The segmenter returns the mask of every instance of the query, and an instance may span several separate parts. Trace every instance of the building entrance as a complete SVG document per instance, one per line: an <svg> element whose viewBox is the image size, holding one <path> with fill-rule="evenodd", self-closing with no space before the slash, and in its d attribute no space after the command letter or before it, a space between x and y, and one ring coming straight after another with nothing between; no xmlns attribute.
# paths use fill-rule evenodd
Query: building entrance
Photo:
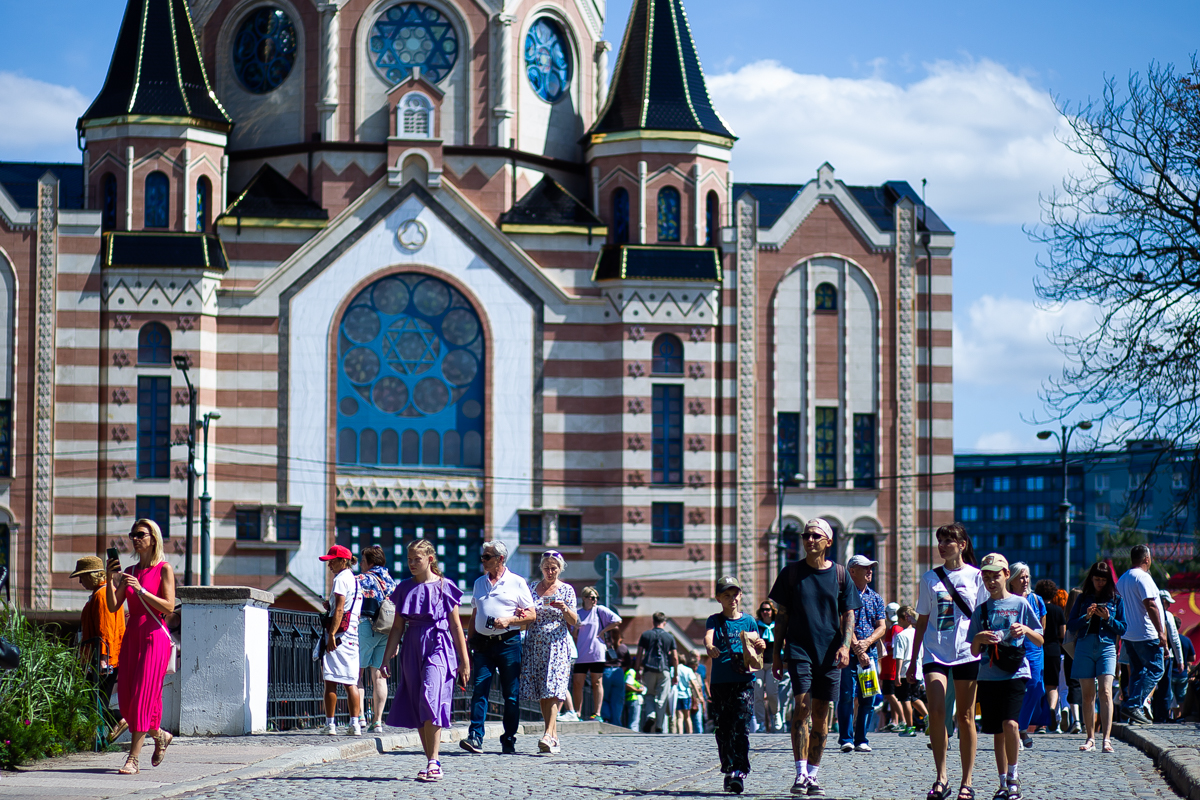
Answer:
<svg viewBox="0 0 1200 800"><path fill-rule="evenodd" d="M480 555L483 542L483 517L474 515L337 514L337 544L347 547L358 557L364 548L377 545L382 548L393 576L399 580L411 576L407 564L407 545L417 539L426 539L435 545L439 562L447 579L453 580L462 591L470 591L474 582L482 573Z"/></svg>

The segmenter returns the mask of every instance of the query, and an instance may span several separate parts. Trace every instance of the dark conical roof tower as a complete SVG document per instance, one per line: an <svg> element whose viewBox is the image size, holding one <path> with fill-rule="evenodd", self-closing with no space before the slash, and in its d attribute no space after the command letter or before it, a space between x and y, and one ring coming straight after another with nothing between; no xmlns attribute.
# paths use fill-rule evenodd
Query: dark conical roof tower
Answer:
<svg viewBox="0 0 1200 800"><path fill-rule="evenodd" d="M79 121L80 129L90 124L108 124L132 117L141 122L187 123L228 132L234 124L211 90L199 52L186 0L129 0L103 89Z"/></svg>
<svg viewBox="0 0 1200 800"><path fill-rule="evenodd" d="M593 136L636 131L668 131L714 136L732 140L736 138L713 107L709 94L682 0L635 0L618 59L607 104L589 133Z"/></svg>

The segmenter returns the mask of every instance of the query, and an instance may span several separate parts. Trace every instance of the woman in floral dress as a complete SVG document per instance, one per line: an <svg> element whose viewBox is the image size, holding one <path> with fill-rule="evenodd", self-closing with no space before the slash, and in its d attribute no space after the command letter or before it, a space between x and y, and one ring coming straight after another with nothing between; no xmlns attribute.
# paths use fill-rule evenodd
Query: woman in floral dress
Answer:
<svg viewBox="0 0 1200 800"><path fill-rule="evenodd" d="M580 624L576 609L576 595L573 587L558 580L565 568L565 561L559 552L551 550L542 554L540 565L543 578L533 588L536 617L528 626L522 647L521 696L524 701L535 700L539 702L544 719L545 731L538 744L540 752L556 754L561 751L556 726L559 709L570 691L572 637L569 628Z"/></svg>

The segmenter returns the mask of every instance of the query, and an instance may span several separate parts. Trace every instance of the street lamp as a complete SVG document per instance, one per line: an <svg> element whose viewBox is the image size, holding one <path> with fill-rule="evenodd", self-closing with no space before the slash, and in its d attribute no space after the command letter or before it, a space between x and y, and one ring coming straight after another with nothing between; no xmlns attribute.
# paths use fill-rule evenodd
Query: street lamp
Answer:
<svg viewBox="0 0 1200 800"><path fill-rule="evenodd" d="M182 371L189 394L189 419L187 445L188 453L185 570L184 585L192 586L193 572L192 567L195 485L195 431L197 424L197 394L190 380L188 356L176 354L173 358L174 367Z"/></svg>
<svg viewBox="0 0 1200 800"><path fill-rule="evenodd" d="M1071 584L1070 559L1070 526L1072 506L1068 498L1068 449L1071 436L1075 429L1088 431L1094 424L1090 421L1085 420L1070 426L1061 424L1061 433L1050 430L1039 431L1036 437L1041 440L1057 437L1060 444L1062 475L1062 499L1059 506L1060 522L1060 533L1062 552L1062 588L1067 589Z"/></svg>
<svg viewBox="0 0 1200 800"><path fill-rule="evenodd" d="M221 418L221 412L215 409L204 414L202 420L204 451L202 495L200 499L201 515L201 571L201 585L206 586L211 585L210 548L211 508L211 497L208 490L208 475L209 471L208 458L209 429L211 422Z"/></svg>
<svg viewBox="0 0 1200 800"><path fill-rule="evenodd" d="M785 492L789 482L788 476L780 473L777 480L777 502L778 506L777 519L777 540L776 544L777 558L777 568L782 569L784 565L786 548L782 539L783 533L782 518ZM806 479L803 474L796 473L790 477L790 483L801 485Z"/></svg>

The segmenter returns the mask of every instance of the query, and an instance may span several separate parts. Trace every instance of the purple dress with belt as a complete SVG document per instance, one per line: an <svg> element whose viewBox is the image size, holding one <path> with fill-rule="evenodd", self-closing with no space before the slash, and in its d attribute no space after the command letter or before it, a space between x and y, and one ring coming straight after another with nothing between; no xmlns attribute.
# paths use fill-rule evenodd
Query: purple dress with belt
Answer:
<svg viewBox="0 0 1200 800"><path fill-rule="evenodd" d="M446 579L421 584L410 578L398 583L392 595L397 615L407 620L400 648L400 670L396 678L396 689L386 723L393 727L418 728L431 721L438 727L451 727L451 704L458 665L458 660L450 627L450 615L460 604L462 593L454 583Z"/></svg>

